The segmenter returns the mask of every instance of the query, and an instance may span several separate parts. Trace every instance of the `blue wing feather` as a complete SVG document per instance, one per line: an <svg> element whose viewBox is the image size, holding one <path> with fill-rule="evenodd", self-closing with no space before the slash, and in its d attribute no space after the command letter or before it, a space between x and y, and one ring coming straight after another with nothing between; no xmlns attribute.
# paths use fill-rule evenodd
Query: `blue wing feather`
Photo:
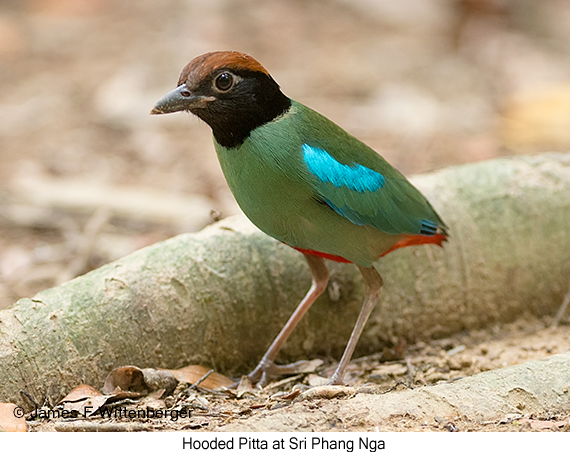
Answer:
<svg viewBox="0 0 570 452"><path fill-rule="evenodd" d="M368 225L390 234L419 234L433 237L438 231L438 227L443 224L424 197L398 173L393 170L390 176L355 162L348 164L341 163L326 150L304 143L302 147L303 157L306 167L313 176L314 184L313 188L317 196L337 213L357 225Z"/></svg>
<svg viewBox="0 0 570 452"><path fill-rule="evenodd" d="M385 179L383 175L360 164L346 165L339 162L323 149L313 147L304 143L302 147L304 160L309 170L323 182L329 182L338 188L345 186L362 194L367 191L374 192L384 187Z"/></svg>

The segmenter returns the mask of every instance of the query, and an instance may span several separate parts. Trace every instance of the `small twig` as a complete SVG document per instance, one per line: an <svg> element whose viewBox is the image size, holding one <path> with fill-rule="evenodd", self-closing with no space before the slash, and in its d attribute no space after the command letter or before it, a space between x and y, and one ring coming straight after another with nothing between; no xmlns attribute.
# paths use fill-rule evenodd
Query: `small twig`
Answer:
<svg viewBox="0 0 570 452"><path fill-rule="evenodd" d="M34 412L38 410L39 406L38 405L35 401L31 395L24 390L20 390L20 393L26 397L34 406L35 407Z"/></svg>
<svg viewBox="0 0 570 452"><path fill-rule="evenodd" d="M554 320L552 324L552 327L557 327L565 313L567 308L570 303L570 289L566 294L560 307Z"/></svg>
<svg viewBox="0 0 570 452"><path fill-rule="evenodd" d="M459 377L455 377L448 380L443 381L442 383L445 384L449 384L460 380L464 378L463 376L457 376Z"/></svg>
<svg viewBox="0 0 570 452"><path fill-rule="evenodd" d="M385 391L378 393L382 395L383 395L393 391L401 385L407 388L408 389L413 390L414 388L410 385L402 381L397 381L394 385Z"/></svg>
<svg viewBox="0 0 570 452"><path fill-rule="evenodd" d="M210 370L194 383L190 386L189 386L188 390L194 390L211 375L214 371L215 370L211 369Z"/></svg>

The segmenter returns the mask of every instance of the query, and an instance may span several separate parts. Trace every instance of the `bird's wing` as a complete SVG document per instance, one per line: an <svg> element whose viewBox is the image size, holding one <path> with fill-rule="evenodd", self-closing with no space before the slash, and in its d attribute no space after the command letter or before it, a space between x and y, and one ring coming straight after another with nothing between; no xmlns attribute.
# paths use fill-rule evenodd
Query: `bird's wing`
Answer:
<svg viewBox="0 0 570 452"><path fill-rule="evenodd" d="M403 234L432 236L443 231L446 227L424 196L397 171L376 154L371 158L369 154L365 165L347 160L346 153L342 158L342 162L325 149L303 143L302 148L304 164L312 176L312 187L315 197L326 204L340 215L358 225L368 225L388 234Z"/></svg>

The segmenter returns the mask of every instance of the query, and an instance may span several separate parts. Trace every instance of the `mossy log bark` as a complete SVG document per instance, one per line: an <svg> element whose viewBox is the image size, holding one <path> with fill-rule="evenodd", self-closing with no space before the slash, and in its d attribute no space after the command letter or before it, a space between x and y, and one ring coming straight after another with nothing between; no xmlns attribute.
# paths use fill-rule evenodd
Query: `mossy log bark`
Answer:
<svg viewBox="0 0 570 452"><path fill-rule="evenodd" d="M22 402L18 391L24 389L38 401L47 396L54 401L80 382L100 386L109 369L121 365L174 368L191 363L205 364L231 375L252 368L310 285L310 274L300 254L262 234L241 217L233 217L194 234L182 235L139 251L29 299L21 299L10 309L0 313L0 400ZM449 168L436 173L415 177L413 182L423 191L450 227L451 237L444 249L428 246L398 250L377 263L385 282L381 303L375 310L360 343L359 353L380 349L384 341L402 337L408 341L445 335L494 323L509 322L524 313L554 314L569 286L570 262L570 156L562 153L530 157L503 159ZM317 302L291 338L280 358L286 360L325 354L340 356L362 304L363 284L355 265L331 264L331 282L329 291Z"/></svg>

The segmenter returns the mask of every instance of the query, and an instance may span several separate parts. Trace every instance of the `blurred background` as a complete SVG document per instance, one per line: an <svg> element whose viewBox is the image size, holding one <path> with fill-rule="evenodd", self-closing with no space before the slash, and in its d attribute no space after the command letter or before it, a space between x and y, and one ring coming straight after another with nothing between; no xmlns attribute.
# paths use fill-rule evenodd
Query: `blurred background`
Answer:
<svg viewBox="0 0 570 452"><path fill-rule="evenodd" d="M181 68L194 57L206 51L232 49L250 53L266 67L288 95L321 112L376 149L406 175L500 156L570 149L570 0L273 0L0 0L0 308L143 247L182 232L194 231L237 210L218 166L208 127L187 114L148 116L155 101L175 86Z"/></svg>

